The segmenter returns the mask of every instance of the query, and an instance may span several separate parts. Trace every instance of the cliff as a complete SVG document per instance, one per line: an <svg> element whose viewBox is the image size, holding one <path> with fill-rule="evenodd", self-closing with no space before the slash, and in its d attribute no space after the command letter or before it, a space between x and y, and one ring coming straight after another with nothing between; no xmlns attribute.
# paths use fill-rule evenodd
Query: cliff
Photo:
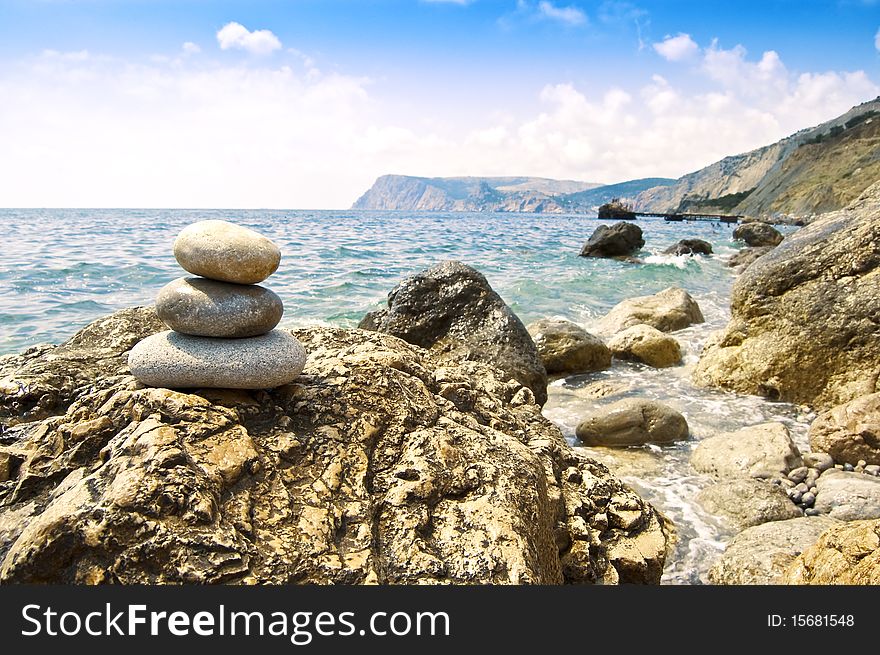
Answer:
<svg viewBox="0 0 880 655"><path fill-rule="evenodd" d="M634 199L636 210L671 212L678 211L720 211L759 217L781 214L800 216L839 209L851 202L880 177L880 98L854 107L843 115L813 128L802 130L773 144L721 160L680 178L674 184L645 190Z"/></svg>
<svg viewBox="0 0 880 655"><path fill-rule="evenodd" d="M423 211L471 211L561 213L593 213L598 206L616 197L631 198L646 189L676 182L667 178L648 178L607 185L579 181L529 177L469 177L429 178L400 175L385 175L378 178L369 190L354 203L351 209Z"/></svg>
<svg viewBox="0 0 880 655"><path fill-rule="evenodd" d="M429 178L395 175L385 175L378 178L371 188L354 203L353 209L403 210L416 211L489 211L512 212L544 212L559 213L566 210L558 201L560 197L600 186L594 183L540 178L520 177L481 178L475 177Z"/></svg>

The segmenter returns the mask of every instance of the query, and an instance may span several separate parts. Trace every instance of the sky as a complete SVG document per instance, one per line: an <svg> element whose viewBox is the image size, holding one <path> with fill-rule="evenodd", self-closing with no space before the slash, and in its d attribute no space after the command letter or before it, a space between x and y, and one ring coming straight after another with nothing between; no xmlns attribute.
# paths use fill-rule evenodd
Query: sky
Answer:
<svg viewBox="0 0 880 655"><path fill-rule="evenodd" d="M347 208L380 175L390 173L426 176L524 175L609 183L650 176L677 177L725 157L767 144L838 115L880 94L880 0L647 1L581 0L0 0L0 207L114 207Z"/></svg>

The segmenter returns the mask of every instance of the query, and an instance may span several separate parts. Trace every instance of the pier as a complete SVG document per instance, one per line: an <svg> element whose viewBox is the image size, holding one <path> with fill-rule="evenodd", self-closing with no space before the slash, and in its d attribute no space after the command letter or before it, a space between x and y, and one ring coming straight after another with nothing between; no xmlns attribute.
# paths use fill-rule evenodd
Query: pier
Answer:
<svg viewBox="0 0 880 655"><path fill-rule="evenodd" d="M717 221L732 224L738 223L744 216L740 215L725 215L721 214L677 212L673 213L653 212L639 212L631 210L628 206L622 204L617 198L607 203L598 208L598 218L604 220L633 220L639 217L659 217L671 222L692 221Z"/></svg>
<svg viewBox="0 0 880 655"><path fill-rule="evenodd" d="M699 213L668 213L646 212L632 212L634 217L642 216L661 217L668 221L678 222L683 221L718 221L733 224L737 223L744 217L740 215L727 215Z"/></svg>

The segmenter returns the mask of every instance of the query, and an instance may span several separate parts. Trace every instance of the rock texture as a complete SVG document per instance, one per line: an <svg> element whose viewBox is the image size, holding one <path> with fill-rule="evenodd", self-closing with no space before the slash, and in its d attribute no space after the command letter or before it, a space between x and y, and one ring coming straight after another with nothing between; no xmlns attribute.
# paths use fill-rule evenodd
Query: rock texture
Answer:
<svg viewBox="0 0 880 655"><path fill-rule="evenodd" d="M267 333L277 326L283 314L283 303L277 295L267 288L256 285L240 285L199 278L179 278L161 289L156 300L156 311L161 320L171 329L184 334L220 338L236 338L251 337Z"/></svg>
<svg viewBox="0 0 880 655"><path fill-rule="evenodd" d="M734 478L749 477L766 479L784 477L791 470L803 465L802 457L784 424L772 422L748 427L734 432L707 438L702 440L692 454L691 463L698 471L722 478Z"/></svg>
<svg viewBox="0 0 880 655"><path fill-rule="evenodd" d="M600 257L604 258L623 257L633 254L645 245L641 228L632 223L621 221L610 226L603 224L598 226L581 250L580 257Z"/></svg>
<svg viewBox="0 0 880 655"><path fill-rule="evenodd" d="M880 478L859 473L831 469L821 474L816 484L818 490L814 506L816 510L833 518L844 521L880 518Z"/></svg>
<svg viewBox="0 0 880 655"><path fill-rule="evenodd" d="M787 569L801 553L814 544L825 530L839 524L835 520L825 517L803 517L780 521L776 521L749 528L735 536L724 552L710 569L708 577L713 585L753 585L782 584Z"/></svg>
<svg viewBox="0 0 880 655"><path fill-rule="evenodd" d="M679 241L675 244L664 250L664 254L677 255L708 255L713 253L712 246L709 242L704 240L693 238L695 239L684 239Z"/></svg>
<svg viewBox="0 0 880 655"><path fill-rule="evenodd" d="M530 324L527 329L535 344L542 362L548 374L577 373L600 371L611 367L612 353L602 340L570 321L559 319L543 319Z"/></svg>
<svg viewBox="0 0 880 655"><path fill-rule="evenodd" d="M771 225L761 222L748 222L740 225L733 230L733 239L744 241L749 247L774 247L780 244L783 240L783 235Z"/></svg>
<svg viewBox="0 0 880 655"><path fill-rule="evenodd" d="M685 291L677 287L670 287L652 295L630 298L623 301L610 310L598 323L597 330L603 334L614 334L634 325L645 324L663 332L668 332L683 329L693 324L705 322L697 302Z"/></svg>
<svg viewBox="0 0 880 655"><path fill-rule="evenodd" d="M541 406L547 401L547 375L534 342L523 324L491 287L485 277L476 270L457 261L447 261L403 280L388 294L388 308L369 313L360 323L359 328L388 333L415 345L430 349L447 360L475 360L489 363L530 389Z"/></svg>
<svg viewBox="0 0 880 655"><path fill-rule="evenodd" d="M803 513L780 487L761 480L745 478L739 479L725 480L701 490L696 499L706 511L724 518L738 531L761 524L800 517Z"/></svg>
<svg viewBox="0 0 880 655"><path fill-rule="evenodd" d="M90 326L66 346L3 360L4 378L22 384L0 394L5 409L28 397L25 382L42 370L44 389L57 382L56 397L69 399L66 409L56 405L50 417L13 426L5 417L0 450L11 458L10 479L0 483L0 580L4 583L402 583L518 583L659 582L667 546L662 517L598 463L572 451L518 383L506 380L496 369L475 361L453 362L384 334L314 327L296 333L310 353L309 365L297 383L268 392L217 390L194 394L142 387L125 371L126 347L141 338L149 322L159 323L149 310L129 310ZM108 373L70 380L65 361L52 355L77 352L81 369Z"/></svg>
<svg viewBox="0 0 880 655"><path fill-rule="evenodd" d="M656 368L670 367L681 363L682 354L680 345L676 339L648 325L640 324L625 329L614 335L608 343L608 347L615 358L640 362Z"/></svg>
<svg viewBox="0 0 880 655"><path fill-rule="evenodd" d="M743 248L729 258L728 262L728 266L732 268L738 268L740 273L747 268L760 257L773 250L773 246L765 246L763 247L747 247Z"/></svg>
<svg viewBox="0 0 880 655"><path fill-rule="evenodd" d="M130 352L128 362L132 374L142 383L149 386L175 389L192 388L267 389L291 383L302 372L306 359L306 352L296 338L285 330L274 330L266 334L249 338L229 339L197 337L166 330L140 341Z"/></svg>
<svg viewBox="0 0 880 655"><path fill-rule="evenodd" d="M824 216L786 238L778 247L755 262L740 276L733 287L730 325L706 346L693 376L696 382L787 401L810 404L822 409L877 391L880 372L880 296L877 292L880 270L880 182L847 209Z"/></svg>
<svg viewBox="0 0 880 655"><path fill-rule="evenodd" d="M862 459L869 465L880 464L880 393L860 397L822 413L811 424L809 433L810 445L813 450L829 453L836 462L856 465Z"/></svg>
<svg viewBox="0 0 880 655"><path fill-rule="evenodd" d="M783 580L784 584L837 585L880 585L880 519L870 521L856 521L832 527L822 533L817 542L807 548L786 570Z"/></svg>
<svg viewBox="0 0 880 655"><path fill-rule="evenodd" d="M22 354L0 357L0 421L7 425L38 420L52 414L63 413L87 385L97 380L127 374L129 371L125 355L141 339L166 329L153 308L130 308L98 320L78 332L64 344L56 346L44 345L33 347Z"/></svg>
<svg viewBox="0 0 880 655"><path fill-rule="evenodd" d="M174 255L181 267L193 274L216 280L241 284L255 284L264 280L277 270L281 256L279 248L269 239L250 229L221 220L205 220L190 225L183 229L175 240L173 247Z"/></svg>
<svg viewBox="0 0 880 655"><path fill-rule="evenodd" d="M669 443L687 439L689 430L686 420L682 414L659 402L639 399L626 399L612 404L585 418L576 428L576 436L586 446L611 446L618 447L638 445L649 443Z"/></svg>

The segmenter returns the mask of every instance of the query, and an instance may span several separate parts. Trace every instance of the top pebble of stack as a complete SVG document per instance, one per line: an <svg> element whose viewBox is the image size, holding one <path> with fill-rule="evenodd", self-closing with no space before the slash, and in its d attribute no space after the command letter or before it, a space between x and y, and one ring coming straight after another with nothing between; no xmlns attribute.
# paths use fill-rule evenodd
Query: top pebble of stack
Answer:
<svg viewBox="0 0 880 655"><path fill-rule="evenodd" d="M206 220L192 224L181 231L173 245L174 255L180 266L190 273L211 279L240 284L255 284L264 280L277 270L281 256L279 248L269 239L250 229L220 220Z"/></svg>

